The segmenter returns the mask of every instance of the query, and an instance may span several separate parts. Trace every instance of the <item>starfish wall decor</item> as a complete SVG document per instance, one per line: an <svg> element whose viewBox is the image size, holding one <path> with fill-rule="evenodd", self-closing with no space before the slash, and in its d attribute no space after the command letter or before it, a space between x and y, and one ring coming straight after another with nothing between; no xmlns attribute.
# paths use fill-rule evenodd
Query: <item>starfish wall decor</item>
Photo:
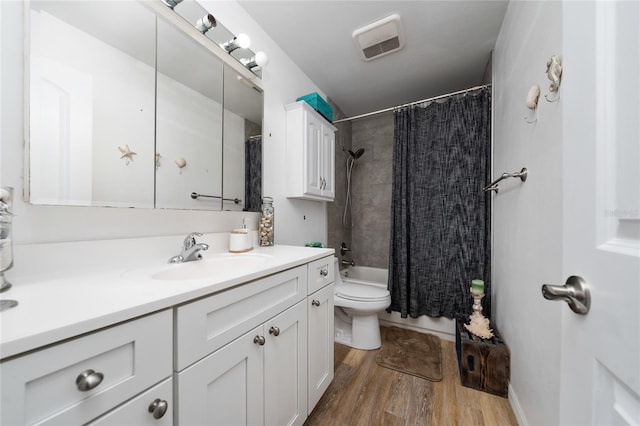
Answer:
<svg viewBox="0 0 640 426"><path fill-rule="evenodd" d="M130 162L133 161L133 155L137 155L137 153L131 150L128 145L125 145L125 149L119 146L118 147L119 150L122 154L120 158L125 160L125 165L129 165Z"/></svg>

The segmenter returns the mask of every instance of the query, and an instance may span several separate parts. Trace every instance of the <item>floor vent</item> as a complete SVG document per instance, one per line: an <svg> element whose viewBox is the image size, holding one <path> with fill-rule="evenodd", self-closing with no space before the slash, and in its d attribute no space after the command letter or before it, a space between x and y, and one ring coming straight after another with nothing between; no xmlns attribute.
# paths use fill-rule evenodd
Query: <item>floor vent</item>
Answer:
<svg viewBox="0 0 640 426"><path fill-rule="evenodd" d="M394 14L389 16L354 31L352 36L359 51L365 61L369 61L394 52L403 48L405 43L404 33L399 15Z"/></svg>

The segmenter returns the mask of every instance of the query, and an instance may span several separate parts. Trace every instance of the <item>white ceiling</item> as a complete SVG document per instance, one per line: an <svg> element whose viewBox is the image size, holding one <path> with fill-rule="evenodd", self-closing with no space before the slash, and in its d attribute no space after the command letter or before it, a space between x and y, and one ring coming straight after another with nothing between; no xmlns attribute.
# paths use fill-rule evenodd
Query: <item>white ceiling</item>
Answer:
<svg viewBox="0 0 640 426"><path fill-rule="evenodd" d="M240 4L319 87L329 97L338 105L347 116L351 116L468 88L481 84L508 4L508 0L425 0L403 1L363 0L357 1L301 0L239 0ZM354 30L391 14L396 12L401 16L406 38L406 46L402 50L368 62L363 61L351 37Z"/></svg>

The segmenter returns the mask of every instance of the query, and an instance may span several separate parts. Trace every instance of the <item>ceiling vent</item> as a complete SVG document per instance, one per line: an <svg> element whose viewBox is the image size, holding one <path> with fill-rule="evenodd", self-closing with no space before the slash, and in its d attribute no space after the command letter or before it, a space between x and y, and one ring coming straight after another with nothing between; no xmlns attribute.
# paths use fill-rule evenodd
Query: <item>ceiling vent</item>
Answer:
<svg viewBox="0 0 640 426"><path fill-rule="evenodd" d="M405 43L405 38L399 14L393 14L354 31L352 36L359 51L365 61L369 61L394 52L403 48Z"/></svg>

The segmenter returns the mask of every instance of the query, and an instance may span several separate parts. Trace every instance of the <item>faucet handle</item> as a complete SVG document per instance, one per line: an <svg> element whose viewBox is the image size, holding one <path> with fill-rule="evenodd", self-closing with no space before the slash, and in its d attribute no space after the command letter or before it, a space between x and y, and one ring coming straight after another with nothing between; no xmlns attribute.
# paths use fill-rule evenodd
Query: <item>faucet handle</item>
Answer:
<svg viewBox="0 0 640 426"><path fill-rule="evenodd" d="M195 237L200 236L204 235L203 234L198 232L193 232L188 234L184 241L183 245L185 250L189 249L195 245L196 241Z"/></svg>

